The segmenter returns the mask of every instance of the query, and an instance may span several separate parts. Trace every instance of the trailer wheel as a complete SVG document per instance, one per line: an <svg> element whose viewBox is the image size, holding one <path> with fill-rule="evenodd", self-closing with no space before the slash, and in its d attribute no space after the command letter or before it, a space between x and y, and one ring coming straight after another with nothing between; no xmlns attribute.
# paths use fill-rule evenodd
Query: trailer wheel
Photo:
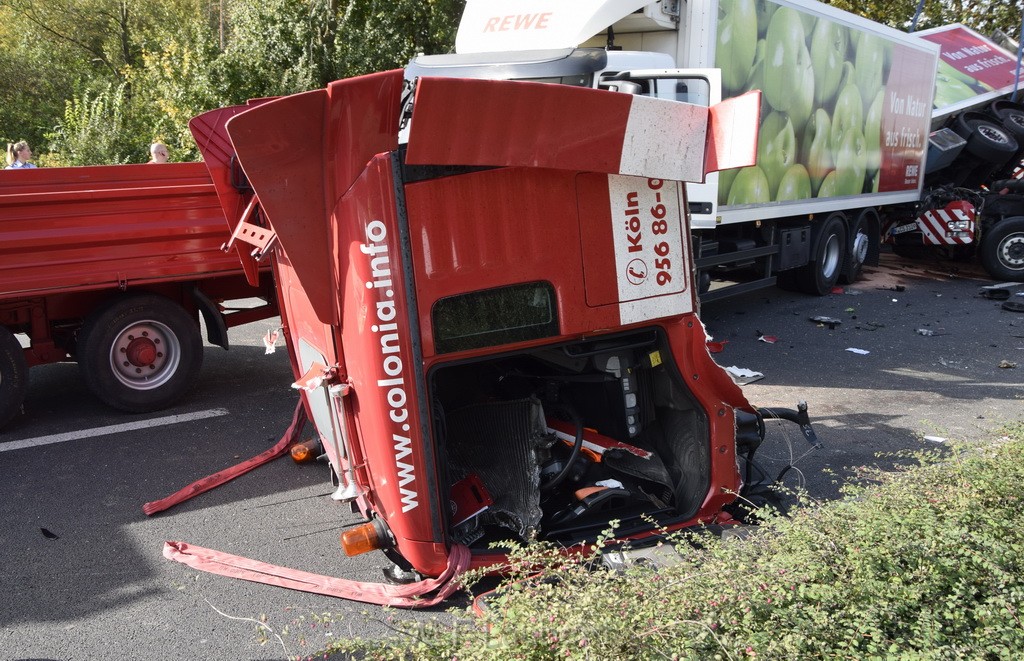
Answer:
<svg viewBox="0 0 1024 661"><path fill-rule="evenodd" d="M16 337L6 328L0 326L0 429L10 422L21 410L28 384L28 369L23 350Z"/></svg>
<svg viewBox="0 0 1024 661"><path fill-rule="evenodd" d="M865 210L858 214L849 227L847 247L839 280L845 284L853 283L859 278L872 250L872 241L871 237L873 224L870 220L873 216L873 211Z"/></svg>
<svg viewBox="0 0 1024 661"><path fill-rule="evenodd" d="M1006 129L1020 142L1021 138L1024 138L1024 107L1008 101L1003 100L993 102L989 108L991 113L998 118Z"/></svg>
<svg viewBox="0 0 1024 661"><path fill-rule="evenodd" d="M1005 128L988 121L976 121L974 125L974 130L967 139L964 149L969 153L981 159L995 162L1000 166L1004 164L1017 152L1018 143Z"/></svg>
<svg viewBox="0 0 1024 661"><path fill-rule="evenodd" d="M979 251L980 260L986 271L996 279L1024 282L1024 217L1013 217L998 222L986 232L982 239Z"/></svg>
<svg viewBox="0 0 1024 661"><path fill-rule="evenodd" d="M806 293L814 295L827 295L838 281L843 266L847 243L844 217L843 213L835 213L830 216L818 227L813 239L810 262L797 271L797 278L800 288Z"/></svg>
<svg viewBox="0 0 1024 661"><path fill-rule="evenodd" d="M130 412L148 412L168 407L181 397L191 385L202 364L202 342L198 326L182 308L168 299L154 295L140 295L115 300L93 312L83 325L78 338L78 362L86 384L99 399L112 407Z"/></svg>

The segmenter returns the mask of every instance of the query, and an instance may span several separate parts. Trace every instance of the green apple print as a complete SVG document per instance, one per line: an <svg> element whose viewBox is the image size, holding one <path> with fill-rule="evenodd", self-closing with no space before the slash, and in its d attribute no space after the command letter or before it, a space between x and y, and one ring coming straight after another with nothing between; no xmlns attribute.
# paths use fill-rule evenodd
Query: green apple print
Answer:
<svg viewBox="0 0 1024 661"><path fill-rule="evenodd" d="M749 76L753 65L757 40L757 17L754 0L720 0L716 52L716 66L721 69L724 97L734 96L742 90Z"/></svg>
<svg viewBox="0 0 1024 661"><path fill-rule="evenodd" d="M734 169L723 170L719 172L718 197L718 205L725 205L728 200L728 195L732 185L740 169L741 168L732 168Z"/></svg>
<svg viewBox="0 0 1024 661"><path fill-rule="evenodd" d="M759 39L756 46L754 62L750 74L743 91L746 92L763 89L764 83L764 69L765 39Z"/></svg>
<svg viewBox="0 0 1024 661"><path fill-rule="evenodd" d="M780 182L778 191L775 197L776 201L800 200L807 199L812 197L811 188L811 184L807 169L801 164L795 164L787 171Z"/></svg>
<svg viewBox="0 0 1024 661"><path fill-rule="evenodd" d="M819 107L815 112L808 123L803 134L800 162L806 164L813 194L817 194L823 180L834 168L834 162L830 143L831 135L831 121L827 112Z"/></svg>
<svg viewBox="0 0 1024 661"><path fill-rule="evenodd" d="M813 91L815 87L815 74L812 65L803 70L801 85L795 91L795 99L788 112L790 118L797 133L802 132L815 107ZM801 47L809 59L809 51L806 47Z"/></svg>
<svg viewBox="0 0 1024 661"><path fill-rule="evenodd" d="M753 166L740 169L731 186L727 200L727 205L752 204L764 203L770 201L768 182L767 178L759 166Z"/></svg>
<svg viewBox="0 0 1024 661"><path fill-rule="evenodd" d="M830 171L822 182L820 187L818 190L816 197L820 198L833 197L837 195L836 188L836 182L837 180L835 171Z"/></svg>
<svg viewBox="0 0 1024 661"><path fill-rule="evenodd" d="M855 72L854 77L864 103L871 103L882 86L885 57L885 43L882 38L869 34L863 34L858 41L854 66Z"/></svg>
<svg viewBox="0 0 1024 661"><path fill-rule="evenodd" d="M764 72L765 78L763 90L768 102L773 109L782 112L788 112L793 108L799 109L810 105L803 102L801 95L810 94L813 101L813 70L811 66L810 54L806 46L804 27L798 12L788 7L779 7L774 13L768 26L765 49ZM807 81L806 71L811 68L810 80L812 84L810 89L805 88Z"/></svg>
<svg viewBox="0 0 1024 661"><path fill-rule="evenodd" d="M864 135L867 153L867 174L872 175L880 168L881 154L881 125L883 109L882 105L886 89L882 88L876 95L868 110L865 120Z"/></svg>
<svg viewBox="0 0 1024 661"><path fill-rule="evenodd" d="M976 83L977 81L958 71L944 61L940 60L936 80L935 96L933 106L938 109L968 99L977 94L969 85L965 78Z"/></svg>
<svg viewBox="0 0 1024 661"><path fill-rule="evenodd" d="M838 91L842 80L843 68L848 47L848 28L823 18L818 21L811 38L810 52L814 73L814 101L819 107L831 103Z"/></svg>
<svg viewBox="0 0 1024 661"><path fill-rule="evenodd" d="M763 172L769 184L770 199L775 199L775 195L782 177L786 172L796 161L797 156L795 132L792 121L784 113L773 112L763 121L759 130L757 156L757 164Z"/></svg>
<svg viewBox="0 0 1024 661"><path fill-rule="evenodd" d="M863 192L865 180L867 156L864 135L859 127L854 126L849 128L844 134L840 147L835 158L836 163L835 178L835 194L840 196L847 195L855 195Z"/></svg>
<svg viewBox="0 0 1024 661"><path fill-rule="evenodd" d="M857 85L848 84L840 92L835 105L830 132L830 143L837 166L839 162L838 153L845 133L851 128L855 128L862 133L864 111L860 93Z"/></svg>
<svg viewBox="0 0 1024 661"><path fill-rule="evenodd" d="M778 4L770 0L755 0L755 6L757 14L758 31L759 37L766 34L770 21L775 12L779 8Z"/></svg>

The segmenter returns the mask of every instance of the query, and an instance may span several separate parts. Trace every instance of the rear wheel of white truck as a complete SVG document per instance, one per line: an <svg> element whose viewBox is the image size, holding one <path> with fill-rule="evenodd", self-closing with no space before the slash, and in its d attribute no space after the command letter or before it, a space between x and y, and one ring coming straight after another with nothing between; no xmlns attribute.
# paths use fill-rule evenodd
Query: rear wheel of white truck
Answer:
<svg viewBox="0 0 1024 661"><path fill-rule="evenodd" d="M27 388L28 382L28 369L23 350L16 337L6 328L0 326L0 428L6 425L20 412Z"/></svg>
<svg viewBox="0 0 1024 661"><path fill-rule="evenodd" d="M982 238L979 253L980 260L985 270L997 280L1004 280L1024 282L1024 217L1014 217L1000 221L989 229Z"/></svg>
<svg viewBox="0 0 1024 661"><path fill-rule="evenodd" d="M796 277L801 290L812 295L827 295L837 283L843 267L847 243L846 238L846 226L844 214L838 212L829 216L813 233L810 262L797 271Z"/></svg>
<svg viewBox="0 0 1024 661"><path fill-rule="evenodd" d="M853 283L859 278L872 250L872 234L877 235L877 216L873 209L865 209L859 213L849 226L847 246L839 281L846 284Z"/></svg>
<svg viewBox="0 0 1024 661"><path fill-rule="evenodd" d="M168 299L154 295L139 295L115 300L94 312L84 323L78 339L78 361L85 383L99 399L112 407L130 412L148 412L168 407L180 398L191 386L200 369L202 361L202 342L198 326L182 308Z"/></svg>

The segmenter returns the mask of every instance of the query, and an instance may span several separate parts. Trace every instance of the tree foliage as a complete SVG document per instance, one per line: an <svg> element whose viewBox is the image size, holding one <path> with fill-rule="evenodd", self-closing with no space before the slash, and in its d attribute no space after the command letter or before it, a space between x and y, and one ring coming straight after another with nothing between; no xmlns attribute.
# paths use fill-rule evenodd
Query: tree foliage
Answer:
<svg viewBox="0 0 1024 661"><path fill-rule="evenodd" d="M0 51L0 82L9 101L0 105L0 136L8 141L27 139L47 165L73 165L147 160L147 143L158 139L168 143L176 160L199 157L186 126L190 117L215 107L243 103L250 98L288 94L322 87L334 79L402 66L416 52L447 52L451 47L464 0L152 0L0 0L0 36L6 47Z"/></svg>
<svg viewBox="0 0 1024 661"><path fill-rule="evenodd" d="M991 35L996 29L1016 40L1019 39L1024 0L1014 0L1010 2L1000 2L993 0L926 0L916 25L916 31L956 23L962 23L985 35ZM822 0L827 4L903 31L909 31L918 6L917 0Z"/></svg>

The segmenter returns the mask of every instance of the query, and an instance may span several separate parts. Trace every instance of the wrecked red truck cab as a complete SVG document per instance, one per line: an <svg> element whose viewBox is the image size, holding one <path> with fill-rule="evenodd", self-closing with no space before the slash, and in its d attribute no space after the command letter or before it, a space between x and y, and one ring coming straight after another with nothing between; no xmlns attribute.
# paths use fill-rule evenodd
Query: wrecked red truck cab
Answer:
<svg viewBox="0 0 1024 661"><path fill-rule="evenodd" d="M758 93L710 108L624 93L536 83L430 78L407 85L400 70L332 83L328 88L263 103L232 118L226 125L240 165L259 202L258 222L275 236L269 242L295 380L336 477L335 500L348 502L369 521L342 537L348 552L380 549L395 563L394 579L442 575L456 546L470 549L473 567L500 562L502 540L549 540L568 545L592 541L616 519L620 537L638 540L703 522L729 521L725 509L749 483L744 466L764 436L763 417L790 417L814 438L805 411L758 411L709 355L697 303L683 180L701 180L707 171L752 163L756 145Z"/></svg>

